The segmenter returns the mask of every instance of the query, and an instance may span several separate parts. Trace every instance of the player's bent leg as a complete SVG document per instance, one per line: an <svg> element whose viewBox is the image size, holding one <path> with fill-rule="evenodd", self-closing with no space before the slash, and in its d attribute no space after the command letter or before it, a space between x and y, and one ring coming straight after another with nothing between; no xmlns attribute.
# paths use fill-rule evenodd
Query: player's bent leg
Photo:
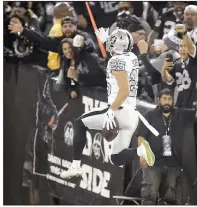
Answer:
<svg viewBox="0 0 197 207"><path fill-rule="evenodd" d="M119 124L119 128L122 129L127 129L131 131L129 132L133 135L138 125L139 119L138 114L134 108L123 108L121 109L116 111L115 114L115 115L117 119Z"/></svg>
<svg viewBox="0 0 197 207"><path fill-rule="evenodd" d="M111 156L110 154L111 161L114 165L118 165L118 166L130 163L130 162L138 156L143 156L147 162L149 166L153 166L155 161L155 157L154 154L151 149L149 143L145 140L143 140L140 146L136 149L129 149L130 143L131 143L131 139L137 127L139 120L139 118L135 110L129 109L123 109L123 110L116 113L116 116L118 120L120 128L120 131L118 135L113 142ZM126 118L127 116L126 121L125 120L125 116Z"/></svg>
<svg viewBox="0 0 197 207"><path fill-rule="evenodd" d="M131 163L132 160L136 158L137 158L137 149L133 148L128 148L123 150L117 154L112 154L110 155L110 159L112 163L113 164L117 166L119 166Z"/></svg>
<svg viewBox="0 0 197 207"><path fill-rule="evenodd" d="M74 130L73 147L73 159L76 160L81 160L82 156L82 153L86 143L86 132L87 128L84 124L81 119L77 119L74 124Z"/></svg>
<svg viewBox="0 0 197 207"><path fill-rule="evenodd" d="M67 171L63 171L60 175L60 177L65 179L69 179L76 176L82 176L81 162L82 154L84 148L86 143L86 130L89 129L94 129L101 130L104 120L105 113L109 109L105 107L106 108L95 109L90 112L84 114L74 122L74 129L73 148L73 161L70 167Z"/></svg>
<svg viewBox="0 0 197 207"><path fill-rule="evenodd" d="M132 137L137 127L139 120L137 114L134 109L130 109L124 108L121 110L117 111L115 115L119 123L120 130L118 135L113 141L112 146L112 150L110 155L110 159L112 163L113 164L119 166L127 164L137 157L137 150L135 149L129 149Z"/></svg>
<svg viewBox="0 0 197 207"><path fill-rule="evenodd" d="M106 107L101 108L95 109L94 110L81 116L81 118L84 124L88 129L101 130L102 130L105 116L105 114L108 110L110 108Z"/></svg>
<svg viewBox="0 0 197 207"><path fill-rule="evenodd" d="M130 130L126 129L120 129L118 136L113 140L112 146L112 150L110 156L110 160L112 163L113 164L119 166L127 164L133 162L131 161L137 157L137 149L130 149L129 147L131 142L132 136L135 131L135 129Z"/></svg>

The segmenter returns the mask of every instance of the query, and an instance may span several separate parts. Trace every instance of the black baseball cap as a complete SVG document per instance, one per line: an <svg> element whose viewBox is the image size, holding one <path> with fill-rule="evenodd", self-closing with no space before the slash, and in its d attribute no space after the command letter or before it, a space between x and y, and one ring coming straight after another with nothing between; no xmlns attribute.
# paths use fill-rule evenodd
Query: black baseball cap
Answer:
<svg viewBox="0 0 197 207"><path fill-rule="evenodd" d="M61 21L61 25L68 24L72 24L76 25L77 23L74 18L70 16L68 16L64 17Z"/></svg>

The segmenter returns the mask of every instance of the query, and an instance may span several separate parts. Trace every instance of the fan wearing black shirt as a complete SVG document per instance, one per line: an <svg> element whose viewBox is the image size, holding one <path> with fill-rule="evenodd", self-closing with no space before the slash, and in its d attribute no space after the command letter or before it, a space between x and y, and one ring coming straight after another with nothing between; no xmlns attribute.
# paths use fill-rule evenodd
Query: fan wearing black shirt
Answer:
<svg viewBox="0 0 197 207"><path fill-rule="evenodd" d="M175 29L181 34L183 39L180 44L179 51L181 58L181 62L178 62L173 65L173 64L174 63L165 61L164 64L162 71L162 79L168 83L170 84L171 83L175 82L176 88L178 92L178 96L176 104L177 107L191 108L195 107L195 106L197 102L197 67L196 69L197 61L197 56L196 47L195 45L188 34L188 33L184 25L177 25ZM197 149L197 120L194 124L194 131L195 135L196 147ZM197 158L197 154L196 152L196 156Z"/></svg>
<svg viewBox="0 0 197 207"><path fill-rule="evenodd" d="M162 70L162 79L169 84L172 84L174 81L178 92L178 96L176 106L181 107L188 108L192 108L194 104L197 100L197 67L196 69L197 62L197 58L196 47L187 33L187 32L184 25L177 25L176 27L177 33L179 30L182 35L183 35L183 39L180 43L179 48L179 53L181 57L181 60L176 62L176 63L165 61Z"/></svg>
<svg viewBox="0 0 197 207"><path fill-rule="evenodd" d="M74 18L69 16L67 16L61 20L61 26L63 35L58 37L50 37L41 32L38 32L32 29L28 29L28 28L21 26L23 25L19 22L12 22L12 20L8 26L9 31L10 29L10 33L16 34L20 34L25 37L31 40L31 41L39 43L42 48L52 52L59 52L59 49L61 41L65 38L73 38L74 42L76 42L82 48L90 53L94 51L95 46L88 33L82 31L77 29L77 24Z"/></svg>
<svg viewBox="0 0 197 207"><path fill-rule="evenodd" d="M160 16L158 20L156 22L154 28L150 34L149 37L149 44L153 44L154 39L162 39L163 35L167 34L171 29L175 27L175 25L183 22L183 18L184 10L187 4L185 2L181 2L177 1L178 2L173 2L174 8L168 10Z"/></svg>
<svg viewBox="0 0 197 207"><path fill-rule="evenodd" d="M186 126L193 123L197 117L197 113L196 109L178 109L174 108L173 101L173 95L172 91L168 89L163 89L165 90L160 91L158 98L158 105L154 110L148 111L145 116L148 122L156 128L160 133L158 137L156 137L152 134L151 134L143 123L140 124L138 135L138 144L140 144L143 139L146 139L149 143L155 155L155 163L153 167L148 167L146 161L140 156L140 164L142 168L143 172L142 189L141 188L142 205L155 205L158 201L158 199L161 199L168 204L176 204L175 189L176 184L176 179L182 167L188 174L191 183L194 183L197 178L197 170L195 156L194 141L193 137L185 139L184 133ZM190 150L184 158L183 153L182 155L184 147ZM187 160L188 165L186 167L184 160ZM187 141L187 146L185 146L185 141Z"/></svg>

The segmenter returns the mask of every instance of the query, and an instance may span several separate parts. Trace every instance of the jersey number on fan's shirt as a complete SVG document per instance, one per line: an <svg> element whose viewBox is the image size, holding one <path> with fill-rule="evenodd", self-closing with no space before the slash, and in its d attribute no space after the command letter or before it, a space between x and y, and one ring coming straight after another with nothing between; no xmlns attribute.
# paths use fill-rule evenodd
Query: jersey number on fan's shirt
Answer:
<svg viewBox="0 0 197 207"><path fill-rule="evenodd" d="M189 74L187 70L183 70L183 73L177 72L176 71L176 75L175 73L177 79L176 81L177 85L176 88L177 86L177 91L180 91L178 92L185 90L189 89L189 88L191 84L191 80L189 76Z"/></svg>
<svg viewBox="0 0 197 207"><path fill-rule="evenodd" d="M175 28L176 23L171 21L166 21L164 24L164 28L163 33L166 34L172 29Z"/></svg>

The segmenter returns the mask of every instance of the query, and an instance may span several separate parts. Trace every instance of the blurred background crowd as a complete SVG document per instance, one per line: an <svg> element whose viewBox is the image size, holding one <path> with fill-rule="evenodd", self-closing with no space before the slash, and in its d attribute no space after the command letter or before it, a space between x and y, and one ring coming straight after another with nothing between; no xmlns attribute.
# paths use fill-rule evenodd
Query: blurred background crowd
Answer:
<svg viewBox="0 0 197 207"><path fill-rule="evenodd" d="M20 60L26 63L32 63L49 69L52 75L57 79L57 90L63 81L68 90L70 90L71 98L77 98L80 84L92 87L97 86L106 87L105 76L106 60L111 56L107 53L107 59L102 57L90 18L86 7L85 2L26 2L22 2L4 2L4 59ZM140 63L140 69L138 95L139 99L154 103L158 90L166 86L162 79L161 72L166 53L170 51L174 60L180 59L179 48L179 44L176 39L177 39L173 29L177 23L185 23L187 30L192 32L192 38L197 40L197 30L194 29L197 25L197 14L195 9L184 14L185 7L191 3L195 5L195 2L186 2L182 1L170 2L133 2L88 2L94 16L97 27L109 28L110 32L118 28L127 29L131 34L134 40L134 45L133 52L138 56ZM20 32L10 33L8 26L11 21L19 23L19 27L14 28ZM73 57L69 57L66 51L66 44L70 47L73 53ZM81 36L83 44L79 43ZM65 51L62 47L65 46ZM73 45L73 43L79 46Z"/></svg>

